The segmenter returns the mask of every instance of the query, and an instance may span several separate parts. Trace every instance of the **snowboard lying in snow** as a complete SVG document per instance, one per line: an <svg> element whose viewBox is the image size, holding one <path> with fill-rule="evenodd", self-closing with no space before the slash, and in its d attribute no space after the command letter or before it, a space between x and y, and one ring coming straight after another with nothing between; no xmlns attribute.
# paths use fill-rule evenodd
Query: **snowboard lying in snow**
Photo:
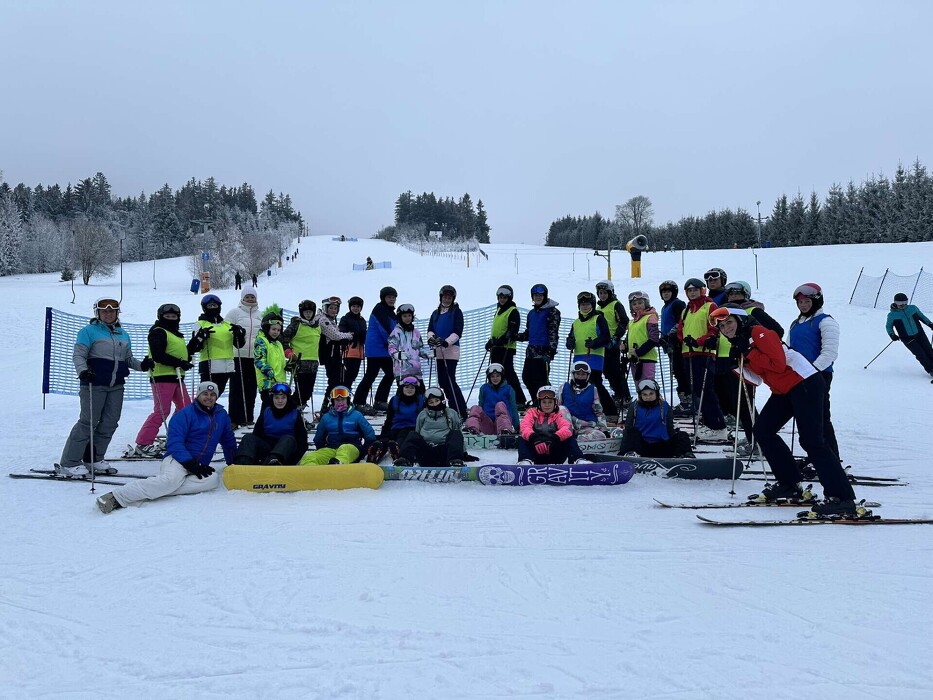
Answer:
<svg viewBox="0 0 933 700"><path fill-rule="evenodd" d="M464 432L464 444L466 449L517 449L518 436L509 434L499 435L477 435ZM622 438L578 438L577 442L582 452L586 454L593 453L617 453L621 447Z"/></svg>
<svg viewBox="0 0 933 700"><path fill-rule="evenodd" d="M663 458L654 458L634 456L626 456L622 458L634 464L636 472L666 478L699 479L731 479L733 475L733 457ZM601 454L587 454L587 458L599 462L621 458L617 456ZM742 460L735 460L735 477L741 476L744 466Z"/></svg>
<svg viewBox="0 0 933 700"><path fill-rule="evenodd" d="M355 463L353 464L321 465L231 465L223 470L223 480L227 489L260 492L284 492L312 490L366 488L377 489L385 479L383 469L377 465L368 463Z"/></svg>
<svg viewBox="0 0 933 700"><path fill-rule="evenodd" d="M540 484L555 485L620 485L628 482L635 473L633 465L618 459L603 463L568 465L526 465L508 464L455 467L428 467L418 466L402 467L389 465L382 467L386 480L399 481L418 481L432 483L478 482L485 485L497 485L519 486Z"/></svg>

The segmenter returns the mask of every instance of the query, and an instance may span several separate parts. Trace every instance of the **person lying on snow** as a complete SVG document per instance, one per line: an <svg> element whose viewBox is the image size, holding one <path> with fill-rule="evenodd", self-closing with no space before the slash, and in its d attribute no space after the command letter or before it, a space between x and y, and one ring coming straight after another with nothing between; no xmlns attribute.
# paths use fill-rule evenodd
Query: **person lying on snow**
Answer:
<svg viewBox="0 0 933 700"><path fill-rule="evenodd" d="M657 382L653 379L644 379L637 383L638 398L630 405L625 422L624 435L619 455L663 458L670 457L696 457L691 450L690 436L686 433L674 428L673 409L664 399Z"/></svg>
<svg viewBox="0 0 933 700"><path fill-rule="evenodd" d="M576 464L588 464L592 462L585 459L574 436L572 425L558 410L556 390L552 386L546 385L539 388L536 394L538 405L527 410L521 421L518 447L519 465L540 464L562 464L567 461Z"/></svg>
<svg viewBox="0 0 933 700"><path fill-rule="evenodd" d="M408 435L414 431L418 416L425 406L423 385L417 377L409 376L401 381L396 394L388 403L388 410L379 438L370 445L367 455L367 462L378 464L387 451L395 461L401 456L400 446Z"/></svg>
<svg viewBox="0 0 933 700"><path fill-rule="evenodd" d="M218 388L216 383L208 381L199 384L195 401L176 413L169 421L166 452L161 464L159 475L129 483L101 496L96 501L103 514L145 500L152 500L171 495L186 495L214 489L220 484L220 474L210 464L218 444L222 445L226 465L234 463L237 451L237 445L229 417L223 406L217 404Z"/></svg>
<svg viewBox="0 0 933 700"><path fill-rule="evenodd" d="M446 406L446 396L440 387L430 387L425 393L425 407L417 417L414 430L408 434L401 446L401 457L395 461L393 465L404 467L417 463L426 467L464 466L464 444L461 419L458 412Z"/></svg>
<svg viewBox="0 0 933 700"><path fill-rule="evenodd" d="M289 386L283 382L273 386L270 405L263 408L252 433L243 435L235 463L246 465L296 465L307 450L308 434L297 398L292 395Z"/></svg>
<svg viewBox="0 0 933 700"><path fill-rule="evenodd" d="M344 386L337 386L330 393L331 408L320 418L313 441L317 449L304 455L300 461L301 465L349 464L357 461L361 453L364 439L369 442L375 440L376 436L374 429L362 414L350 404L350 390Z"/></svg>
<svg viewBox="0 0 933 700"><path fill-rule="evenodd" d="M504 366L499 363L491 363L486 370L487 382L480 387L478 404L471 407L468 417L464 425L464 430L477 435L514 435L518 430L519 418L515 393L511 385L504 381Z"/></svg>

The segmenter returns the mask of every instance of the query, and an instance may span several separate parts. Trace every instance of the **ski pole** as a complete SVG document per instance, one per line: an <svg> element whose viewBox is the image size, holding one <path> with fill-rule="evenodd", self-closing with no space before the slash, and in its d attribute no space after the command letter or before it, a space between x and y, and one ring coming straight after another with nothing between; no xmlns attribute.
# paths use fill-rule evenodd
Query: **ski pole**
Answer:
<svg viewBox="0 0 933 700"><path fill-rule="evenodd" d="M175 368L176 376L178 381L180 392L179 402L183 407L187 405L185 401L186 394L184 382L182 375L181 369L178 367Z"/></svg>
<svg viewBox="0 0 933 700"><path fill-rule="evenodd" d="M790 450L793 457L795 437L796 418L792 418L792 424L791 441Z"/></svg>
<svg viewBox="0 0 933 700"><path fill-rule="evenodd" d="M660 389L661 387L660 397L663 398L664 390L665 385L664 380L663 363L662 358L659 357L657 364L658 371L660 375L661 380L660 385L661 383Z"/></svg>
<svg viewBox="0 0 933 700"><path fill-rule="evenodd" d="M894 340L891 340L872 360L863 367L863 369L867 369L869 365L873 363L885 350L893 344Z"/></svg>
<svg viewBox="0 0 933 700"><path fill-rule="evenodd" d="M573 360L574 354L572 350L569 354L568 366L566 382L570 382L572 370ZM550 381L549 376L548 377L548 381Z"/></svg>
<svg viewBox="0 0 933 700"><path fill-rule="evenodd" d="M466 399L465 403L469 404L468 403L472 395L472 391L473 391L478 380L479 374L485 364L487 355L489 351L487 350L484 354L483 358L477 370L473 383Z"/></svg>
<svg viewBox="0 0 933 700"><path fill-rule="evenodd" d="M94 467L96 460L94 441L94 434L96 423L94 419L93 400L93 384L89 381L88 386L89 434L89 444L91 463L91 487L90 492L95 494L95 485L96 471Z"/></svg>
<svg viewBox="0 0 933 700"><path fill-rule="evenodd" d="M709 366L709 358L704 352L703 354L705 361L700 397L700 410L702 410L703 402L705 394L706 384ZM693 446L696 447L698 437L697 430L695 429ZM697 425L696 413L695 411L694 421L694 425Z"/></svg>
<svg viewBox="0 0 933 700"><path fill-rule="evenodd" d="M158 405L159 410L163 425L166 431L167 436L168 428L167 417L162 403L161 396L157 390L156 383L154 382L153 371L150 369L149 374L151 389Z"/></svg>
<svg viewBox="0 0 933 700"><path fill-rule="evenodd" d="M740 355L739 359L738 376L738 382L737 409L736 413L741 415L743 378L744 362L744 355ZM737 424L734 435L733 456L732 479L730 490L730 495L735 497L734 484L736 479L736 475L738 443L738 437L739 433ZM741 422L737 417L737 423Z"/></svg>
<svg viewBox="0 0 933 700"><path fill-rule="evenodd" d="M696 435L697 427L697 420L696 411L697 407L693 405L694 401L693 400L694 395L693 390L695 385L694 382L692 357L688 359L688 364L691 392L691 408L693 420L693 425L694 435Z"/></svg>

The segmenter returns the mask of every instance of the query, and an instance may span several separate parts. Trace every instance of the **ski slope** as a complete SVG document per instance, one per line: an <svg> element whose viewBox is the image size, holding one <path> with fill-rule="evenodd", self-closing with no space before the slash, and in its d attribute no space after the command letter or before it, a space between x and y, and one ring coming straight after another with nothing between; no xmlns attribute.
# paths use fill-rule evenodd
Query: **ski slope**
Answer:
<svg viewBox="0 0 933 700"><path fill-rule="evenodd" d="M693 512L662 509L651 500L704 502L728 499L728 482L681 482L638 475L625 487L508 488L388 482L378 490L275 494L213 492L164 500L101 515L86 485L0 480L0 698L678 698L931 698L933 531L930 527L715 529L700 525ZM882 501L884 516L933 517L933 479L930 467L933 387L915 359L895 344L866 371L863 366L886 344L885 311L846 306L860 266L875 274L887 267L904 274L933 266L933 243L772 249L759 252L760 300L786 328L796 313L790 292L801 282L818 281L843 334L832 392L834 420L844 459L859 472L905 478L909 487L856 489L858 497ZM301 240L298 259L259 282L259 301L295 308L302 298L362 295L367 316L381 286L389 284L425 318L436 304L439 285L453 283L464 310L493 303L496 286L509 282L524 306L532 283L545 281L565 316L575 314L575 295L605 277L605 261L588 253L531 246L488 246L489 260L428 258L381 241L340 242L314 237ZM8 396L0 418L0 447L12 472L53 463L77 415L77 398L39 395L44 306L89 314L94 298L119 294L119 275L74 289L51 274L1 278L0 376ZM197 317L200 296L187 293L190 277L183 259L124 265L123 320L150 323L159 303L179 303L183 322ZM657 305L659 281L699 276L713 264L755 285L755 259L748 249L685 253L683 273L680 253L646 253L641 282L628 280L628 259L617 252L614 278L620 297L643 287ZM110 455L133 440L151 405L127 401ZM723 519L791 517L794 512L745 510L722 512ZM365 256L393 262L392 270L350 272ZM240 293L221 289L225 312L237 303ZM757 491L761 482L741 481L738 497Z"/></svg>

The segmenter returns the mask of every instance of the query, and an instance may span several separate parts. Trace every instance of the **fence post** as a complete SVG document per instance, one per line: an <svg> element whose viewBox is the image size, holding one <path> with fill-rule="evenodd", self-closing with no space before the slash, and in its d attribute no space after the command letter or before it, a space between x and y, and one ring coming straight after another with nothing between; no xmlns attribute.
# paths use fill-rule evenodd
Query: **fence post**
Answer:
<svg viewBox="0 0 933 700"><path fill-rule="evenodd" d="M49 392L50 382L51 360L52 312L52 307L46 307L44 337L43 366L42 391L43 411L46 407L46 396Z"/></svg>
<svg viewBox="0 0 933 700"><path fill-rule="evenodd" d="M854 294L857 289L859 282L864 270L864 266L860 270L860 272L854 287L850 296L849 304L851 305L852 301L854 297Z"/></svg>
<svg viewBox="0 0 933 700"><path fill-rule="evenodd" d="M913 288L910 295L909 302L913 302L912 301L914 295L920 279L923 273L923 268L922 265L918 274Z"/></svg>
<svg viewBox="0 0 933 700"><path fill-rule="evenodd" d="M886 268L885 272L882 278L873 306L873 308L877 308L877 303L879 295L880 297L880 292L883 287L884 282L889 271L889 268Z"/></svg>

